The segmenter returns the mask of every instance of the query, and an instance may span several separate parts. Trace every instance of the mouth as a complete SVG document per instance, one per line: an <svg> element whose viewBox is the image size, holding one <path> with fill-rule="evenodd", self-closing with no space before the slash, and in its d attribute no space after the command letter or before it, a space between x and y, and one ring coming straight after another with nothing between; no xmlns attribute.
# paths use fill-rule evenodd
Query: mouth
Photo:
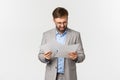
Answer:
<svg viewBox="0 0 120 80"><path fill-rule="evenodd" d="M62 27L61 29L60 27L60 30L64 30L66 29Z"/></svg>

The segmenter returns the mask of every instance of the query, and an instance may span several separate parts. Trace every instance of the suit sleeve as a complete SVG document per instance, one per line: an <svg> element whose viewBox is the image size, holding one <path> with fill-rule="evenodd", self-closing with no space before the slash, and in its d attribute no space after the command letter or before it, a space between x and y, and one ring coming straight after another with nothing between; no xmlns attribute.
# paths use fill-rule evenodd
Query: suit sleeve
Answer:
<svg viewBox="0 0 120 80"><path fill-rule="evenodd" d="M82 43L80 33L78 33L76 39L76 44L80 44L77 50L78 56L78 58L74 61L78 63L79 63L83 61L85 58L85 56Z"/></svg>
<svg viewBox="0 0 120 80"><path fill-rule="evenodd" d="M44 55L44 52L41 48L39 51L38 57L41 62L45 63L49 63L50 61L44 58L43 53ZM41 45L47 44L46 43L46 37L44 32L43 35Z"/></svg>

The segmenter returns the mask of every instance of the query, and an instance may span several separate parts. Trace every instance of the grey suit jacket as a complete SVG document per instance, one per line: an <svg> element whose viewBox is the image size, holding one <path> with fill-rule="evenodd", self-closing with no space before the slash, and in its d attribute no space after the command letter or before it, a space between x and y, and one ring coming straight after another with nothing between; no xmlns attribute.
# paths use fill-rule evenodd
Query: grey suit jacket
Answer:
<svg viewBox="0 0 120 80"><path fill-rule="evenodd" d="M82 62L85 58L84 52L83 50L82 43L80 35L80 33L76 31L72 30L68 28L66 38L65 45L67 45L78 44L78 43L80 44L78 49L77 50L78 55L78 59L75 61L72 60L67 58L65 60L65 71L64 76L65 74L65 80L77 80L76 67L76 63L78 63ZM56 80L57 66L57 59L53 57L52 58L50 61L46 60L43 56L44 52L41 50L40 49L38 57L41 62L46 63L46 69L45 76L45 80ZM43 33L43 36L41 45L43 45L49 43L49 41L54 40L55 40L56 34L56 29L52 29L48 31Z"/></svg>

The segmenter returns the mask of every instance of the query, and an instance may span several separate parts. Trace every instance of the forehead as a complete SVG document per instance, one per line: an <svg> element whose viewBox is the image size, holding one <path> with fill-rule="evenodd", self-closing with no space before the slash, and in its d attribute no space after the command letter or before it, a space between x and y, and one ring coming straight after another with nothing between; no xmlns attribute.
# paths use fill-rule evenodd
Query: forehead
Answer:
<svg viewBox="0 0 120 80"><path fill-rule="evenodd" d="M57 22L66 22L68 18L69 17L66 16L62 17L53 19Z"/></svg>

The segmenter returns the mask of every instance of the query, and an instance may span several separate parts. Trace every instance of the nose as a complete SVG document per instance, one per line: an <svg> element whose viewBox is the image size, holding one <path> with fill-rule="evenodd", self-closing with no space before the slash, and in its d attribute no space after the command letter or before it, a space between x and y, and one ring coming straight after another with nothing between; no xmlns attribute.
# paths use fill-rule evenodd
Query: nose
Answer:
<svg viewBox="0 0 120 80"><path fill-rule="evenodd" d="M62 22L61 27L64 27L64 23L63 24Z"/></svg>

